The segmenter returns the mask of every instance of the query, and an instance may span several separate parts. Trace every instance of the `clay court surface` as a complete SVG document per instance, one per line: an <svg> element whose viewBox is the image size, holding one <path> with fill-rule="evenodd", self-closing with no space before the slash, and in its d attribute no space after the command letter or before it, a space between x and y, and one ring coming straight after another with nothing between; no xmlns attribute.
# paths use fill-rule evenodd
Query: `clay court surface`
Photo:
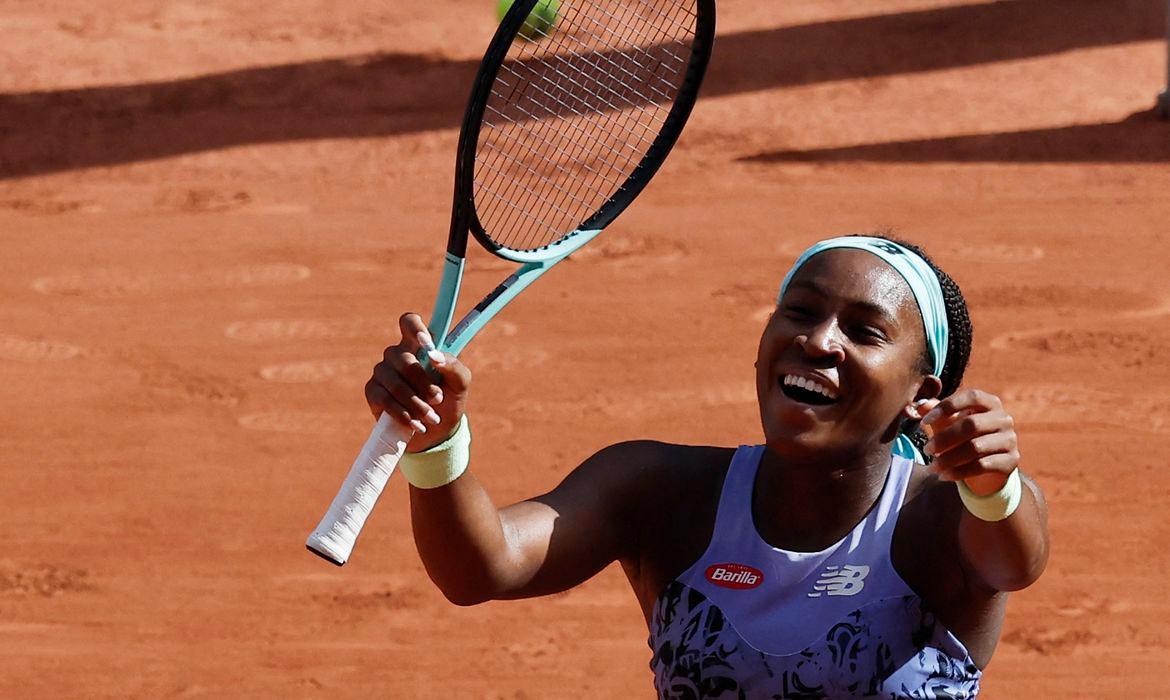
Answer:
<svg viewBox="0 0 1170 700"><path fill-rule="evenodd" d="M429 311L448 225L454 148L469 80L494 27L494 1L298 3L108 1L0 2L0 447L0 697L324 697L644 697L652 695L644 621L616 566L576 590L547 599L455 608L427 580L410 539L404 482L395 478L348 566L335 569L302 548L371 425L360 389L403 310ZM824 236L889 227L926 247L967 290L978 338L967 383L1000 393L1020 422L1025 465L1049 494L1054 551L1045 577L1012 599L1002 641L985 678L985 698L1160 698L1170 693L1170 522L1163 503L1170 484L1170 127L1148 111L1165 81L1165 5L1161 0L967 3L938 0L720 0L720 36L708 82L687 131L656 181L603 238L542 280L471 345L475 469L501 503L545 491L598 447L632 437L726 445L760 441L752 369L757 341L781 275L801 248ZM473 255L466 293L478 297L509 268L485 255Z"/></svg>

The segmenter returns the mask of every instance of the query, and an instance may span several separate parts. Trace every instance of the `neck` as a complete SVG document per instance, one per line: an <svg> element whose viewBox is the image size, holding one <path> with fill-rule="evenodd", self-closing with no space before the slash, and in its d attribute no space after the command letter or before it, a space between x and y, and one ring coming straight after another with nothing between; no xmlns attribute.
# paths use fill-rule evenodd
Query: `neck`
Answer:
<svg viewBox="0 0 1170 700"><path fill-rule="evenodd" d="M753 497L753 516L760 535L771 545L793 551L819 551L838 541L854 528L871 508L881 493L892 459L890 445L883 444L865 453L827 458L802 459L798 456L781 456L768 447L757 472Z"/></svg>

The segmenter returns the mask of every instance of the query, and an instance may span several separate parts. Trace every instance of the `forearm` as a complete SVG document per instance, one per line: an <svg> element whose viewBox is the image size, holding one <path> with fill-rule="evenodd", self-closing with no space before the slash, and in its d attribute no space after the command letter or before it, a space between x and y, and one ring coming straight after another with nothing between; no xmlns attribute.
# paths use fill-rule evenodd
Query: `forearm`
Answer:
<svg viewBox="0 0 1170 700"><path fill-rule="evenodd" d="M495 597L506 582L510 557L508 541L503 528L499 511L487 492L469 470L449 485L431 489L410 488L412 527L417 549L429 576L451 602L462 605L476 604Z"/></svg>
<svg viewBox="0 0 1170 700"><path fill-rule="evenodd" d="M967 566L978 579L995 591L1014 591L1027 587L1039 577L1046 566L1048 555L1047 516L1043 495L1031 479L1024 477L1020 502L1015 512L1002 520L991 522L980 519L964 508L959 525L959 542Z"/></svg>

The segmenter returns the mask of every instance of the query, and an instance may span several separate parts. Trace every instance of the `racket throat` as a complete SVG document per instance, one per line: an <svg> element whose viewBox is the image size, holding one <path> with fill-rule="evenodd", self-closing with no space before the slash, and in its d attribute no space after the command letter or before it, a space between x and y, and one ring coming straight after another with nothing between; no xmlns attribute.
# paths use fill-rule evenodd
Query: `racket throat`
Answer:
<svg viewBox="0 0 1170 700"><path fill-rule="evenodd" d="M496 255L522 264L471 310L454 328L449 331L464 264L463 258L447 252L439 294L430 328L433 336L441 340L440 349L458 355L468 343L498 312L544 273L601 233L601 229L575 230L559 242L536 251L497 250Z"/></svg>
<svg viewBox="0 0 1170 700"><path fill-rule="evenodd" d="M440 283L435 305L428 328L432 336L443 350L448 349L447 337L454 315L456 302L460 290L465 263L465 259L448 251L445 257Z"/></svg>

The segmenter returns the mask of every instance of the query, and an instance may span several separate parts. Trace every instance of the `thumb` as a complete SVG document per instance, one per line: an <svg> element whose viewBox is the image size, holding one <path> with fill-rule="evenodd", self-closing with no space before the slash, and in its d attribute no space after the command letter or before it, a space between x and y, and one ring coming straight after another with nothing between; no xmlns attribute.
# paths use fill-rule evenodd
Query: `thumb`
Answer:
<svg viewBox="0 0 1170 700"><path fill-rule="evenodd" d="M921 399L912 404L911 409L918 419L922 418L941 403L939 399Z"/></svg>
<svg viewBox="0 0 1170 700"><path fill-rule="evenodd" d="M911 412L915 414L918 420L922 419L942 402L938 399L922 399L911 405ZM920 423L919 426L929 439L933 437L934 431L930 425L926 423Z"/></svg>
<svg viewBox="0 0 1170 700"><path fill-rule="evenodd" d="M440 351L436 349L427 351L427 357L433 368L440 376L445 387L457 393L465 392L470 385L471 375L470 370L453 354Z"/></svg>

